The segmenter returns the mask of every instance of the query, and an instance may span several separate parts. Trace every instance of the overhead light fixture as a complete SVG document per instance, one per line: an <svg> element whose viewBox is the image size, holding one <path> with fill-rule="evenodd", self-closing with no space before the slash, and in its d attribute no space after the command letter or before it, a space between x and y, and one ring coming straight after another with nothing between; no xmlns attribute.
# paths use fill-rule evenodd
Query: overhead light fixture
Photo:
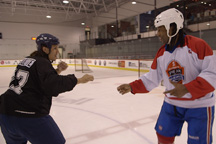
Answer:
<svg viewBox="0 0 216 144"><path fill-rule="evenodd" d="M207 23L207 26L211 25L209 24L211 23Z"/></svg>
<svg viewBox="0 0 216 144"><path fill-rule="evenodd" d="M63 0L63 3L68 4L70 2L67 0Z"/></svg>
<svg viewBox="0 0 216 144"><path fill-rule="evenodd" d="M136 1L133 1L132 4L136 4Z"/></svg>
<svg viewBox="0 0 216 144"><path fill-rule="evenodd" d="M110 26L113 28L114 26L115 25Z"/></svg>
<svg viewBox="0 0 216 144"><path fill-rule="evenodd" d="M47 15L46 18L51 18L51 16L49 15Z"/></svg>
<svg viewBox="0 0 216 144"><path fill-rule="evenodd" d="M83 23L82 21L81 25L85 25L84 21Z"/></svg>

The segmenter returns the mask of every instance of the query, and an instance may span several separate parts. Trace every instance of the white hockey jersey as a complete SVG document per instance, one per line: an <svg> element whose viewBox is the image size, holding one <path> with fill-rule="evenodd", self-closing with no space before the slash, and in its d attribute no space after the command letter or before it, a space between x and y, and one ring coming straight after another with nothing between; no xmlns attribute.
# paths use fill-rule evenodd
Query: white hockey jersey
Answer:
<svg viewBox="0 0 216 144"><path fill-rule="evenodd" d="M211 48L204 40L189 35L185 35L185 45L182 47L178 46L171 52L166 50L166 45L164 45L159 49L153 62L151 68L149 72L141 76L140 79L130 83L132 89L132 93L146 93L157 87L162 80L164 81L163 83L167 90L173 89L174 87L169 81L169 80L181 83L185 85L189 93L185 94L182 98L178 98L169 94L165 94L165 101L173 105L186 108L192 108L207 107L215 105L215 99L214 92L216 85L216 59Z"/></svg>

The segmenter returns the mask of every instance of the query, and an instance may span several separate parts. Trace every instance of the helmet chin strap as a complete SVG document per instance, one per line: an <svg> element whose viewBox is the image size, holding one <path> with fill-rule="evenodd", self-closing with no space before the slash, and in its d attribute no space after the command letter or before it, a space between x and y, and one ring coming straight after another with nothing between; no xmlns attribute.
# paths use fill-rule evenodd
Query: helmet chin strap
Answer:
<svg viewBox="0 0 216 144"><path fill-rule="evenodd" d="M176 36L179 30L178 28L175 34L171 36L169 35L169 31L167 31L167 35L169 38L168 42L166 43L169 44L170 44L172 37Z"/></svg>
<svg viewBox="0 0 216 144"><path fill-rule="evenodd" d="M171 41L171 38L173 38L169 36L168 35L169 39L167 43L169 45Z"/></svg>

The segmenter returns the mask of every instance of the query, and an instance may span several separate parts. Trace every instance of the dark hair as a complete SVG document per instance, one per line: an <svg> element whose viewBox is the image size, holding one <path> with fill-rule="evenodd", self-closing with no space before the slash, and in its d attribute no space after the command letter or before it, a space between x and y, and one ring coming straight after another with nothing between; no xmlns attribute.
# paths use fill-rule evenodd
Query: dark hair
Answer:
<svg viewBox="0 0 216 144"><path fill-rule="evenodd" d="M180 29L177 35L172 38L170 44L171 48L172 47L176 45L176 42L180 41L179 42L180 46L183 47L185 42L184 39L184 37L185 33L183 29ZM171 23L170 26L170 28L174 29L172 31L172 35L176 33L177 29L177 27L176 23Z"/></svg>
<svg viewBox="0 0 216 144"><path fill-rule="evenodd" d="M31 53L30 56L31 57L43 57L49 59L48 57L48 53L47 55L42 49L38 50L37 50ZM42 44L41 47L46 47L46 46Z"/></svg>

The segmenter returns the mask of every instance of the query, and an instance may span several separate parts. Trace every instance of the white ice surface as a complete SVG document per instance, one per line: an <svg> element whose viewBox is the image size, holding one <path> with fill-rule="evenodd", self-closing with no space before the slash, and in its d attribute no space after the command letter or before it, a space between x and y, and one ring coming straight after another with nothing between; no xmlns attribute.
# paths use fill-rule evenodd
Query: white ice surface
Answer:
<svg viewBox="0 0 216 144"><path fill-rule="evenodd" d="M66 144L157 144L157 139L154 128L163 100L163 94L164 88L160 86L147 94L138 94L134 95L130 93L129 94L121 95L117 92L117 87L121 84L130 82L138 78L138 72L98 68L90 68L94 71L88 74L94 74L95 80L86 84L80 84L75 87L73 91L60 94L57 98L54 98L52 108L50 113L60 128L66 139ZM15 68L14 67L10 68L0 68L0 94L6 90ZM180 137L176 137L175 144L187 144L187 125L185 123ZM78 77L80 77L84 74L80 72L75 72L72 66L61 74L74 74ZM216 127L214 123L213 132L213 137L216 142ZM5 144L2 134L0 133L0 144Z"/></svg>

